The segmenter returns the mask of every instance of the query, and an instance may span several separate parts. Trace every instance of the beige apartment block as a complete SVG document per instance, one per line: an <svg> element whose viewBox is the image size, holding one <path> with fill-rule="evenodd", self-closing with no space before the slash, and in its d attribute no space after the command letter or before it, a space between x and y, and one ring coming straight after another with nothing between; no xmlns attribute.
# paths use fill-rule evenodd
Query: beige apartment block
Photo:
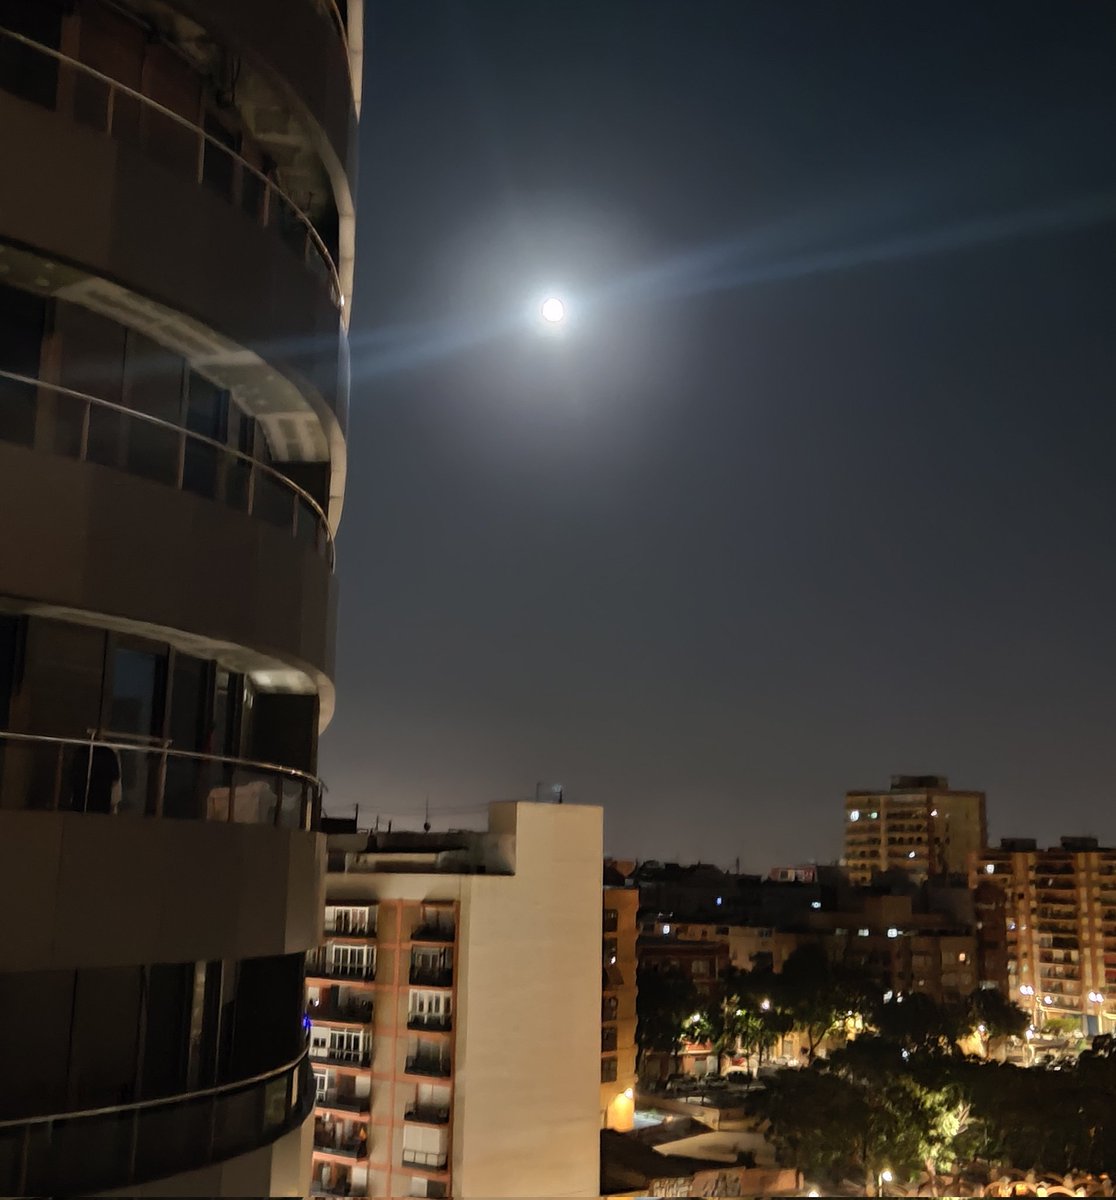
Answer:
<svg viewBox="0 0 1116 1200"><path fill-rule="evenodd" d="M605 886L603 890L600 1103L601 1127L624 1132L630 1131L634 1124L634 1092L636 1084L636 985L639 891L634 887Z"/></svg>
<svg viewBox="0 0 1116 1200"><path fill-rule="evenodd" d="M601 1046L600 993L602 810L574 805L502 802L491 804L486 833L330 835L326 889L326 939L306 968L312 1051L317 1097L312 1195L470 1197L596 1196L598 1190Z"/></svg>
<svg viewBox="0 0 1116 1200"><path fill-rule="evenodd" d="M1085 1034L1112 1033L1116 1027L1116 849L1100 846L1094 837L1064 837L1059 846L1040 850L1033 839L1010 838L972 857L971 886L992 883L1003 889L1006 926L1007 987L1011 998L1030 1012L1037 1027L1051 1016L1075 1018Z"/></svg>
<svg viewBox="0 0 1116 1200"><path fill-rule="evenodd" d="M869 884L877 874L898 870L918 882L944 875L967 875L970 855L980 850L986 843L985 793L950 789L946 777L893 775L888 791L848 791L845 798L844 861L852 884Z"/></svg>

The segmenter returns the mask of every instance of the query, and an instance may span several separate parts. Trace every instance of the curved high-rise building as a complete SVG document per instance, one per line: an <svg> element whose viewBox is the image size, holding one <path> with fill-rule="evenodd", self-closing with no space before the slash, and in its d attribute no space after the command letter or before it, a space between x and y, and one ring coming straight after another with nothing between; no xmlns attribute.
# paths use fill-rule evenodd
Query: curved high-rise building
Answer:
<svg viewBox="0 0 1116 1200"><path fill-rule="evenodd" d="M353 275L355 133L362 57L359 0L0 0L0 1194L304 1195L309 1171L313 1094L303 1017L303 954L320 941L323 856L316 739L333 712L334 541L344 490L348 366L346 327Z"/></svg>

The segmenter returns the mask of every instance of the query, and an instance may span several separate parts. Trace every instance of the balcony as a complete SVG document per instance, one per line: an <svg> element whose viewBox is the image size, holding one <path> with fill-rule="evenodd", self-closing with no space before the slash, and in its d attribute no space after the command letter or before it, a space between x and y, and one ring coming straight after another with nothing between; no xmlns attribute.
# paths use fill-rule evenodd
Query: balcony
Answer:
<svg viewBox="0 0 1116 1200"><path fill-rule="evenodd" d="M360 964L332 962L308 958L306 973L308 977L361 982L369 982L375 979L375 963Z"/></svg>
<svg viewBox="0 0 1116 1200"><path fill-rule="evenodd" d="M451 987L453 983L453 967L448 965L437 965L418 963L412 963L409 975L409 981L411 985L434 987Z"/></svg>
<svg viewBox="0 0 1116 1200"><path fill-rule="evenodd" d="M412 1166L427 1170L445 1170L449 1155L443 1151L439 1152L415 1150L406 1148L402 1151L401 1160L402 1166Z"/></svg>
<svg viewBox="0 0 1116 1200"><path fill-rule="evenodd" d="M330 1047L323 1053L317 1053L311 1048L311 1061L316 1066L367 1069L371 1067L371 1049L351 1050Z"/></svg>
<svg viewBox="0 0 1116 1200"><path fill-rule="evenodd" d="M90 394L0 368L0 379L24 395L31 411L27 427L36 428L40 406L50 407L54 429L50 452L80 462L94 462L209 500L280 528L293 539L308 544L333 567L334 557L333 536L325 513L315 499L278 470L245 453L189 429Z"/></svg>
<svg viewBox="0 0 1116 1200"><path fill-rule="evenodd" d="M370 1113L371 1096L358 1097L352 1094L341 1093L334 1089L318 1093L316 1104L321 1107L359 1115L366 1115Z"/></svg>
<svg viewBox="0 0 1116 1200"><path fill-rule="evenodd" d="M437 1078L448 1078L452 1072L452 1066L449 1058L423 1054L418 1054L407 1057L405 1064L405 1074Z"/></svg>
<svg viewBox="0 0 1116 1200"><path fill-rule="evenodd" d="M344 1003L321 1003L308 1007L307 1014L312 1023L336 1023L367 1024L371 1022L373 1017L373 1006L371 1001L351 1001Z"/></svg>
<svg viewBox="0 0 1116 1200"><path fill-rule="evenodd" d="M408 1016L407 1025L408 1029L422 1032L447 1033L452 1030L452 1017L447 1014L425 1014L413 1013Z"/></svg>
<svg viewBox="0 0 1116 1200"><path fill-rule="evenodd" d="M83 107L83 121L110 139L135 142L130 121L120 119L121 114L144 114L139 127L163 131L172 122L187 152L175 159L183 181L202 185L248 214L261 228L273 230L277 241L282 242L324 286L334 307L342 308L344 300L334 256L308 215L280 188L275 178L256 166L203 127L148 96L74 58L17 33L5 29L0 32L6 51L19 53L30 69L54 74L59 84L47 107L58 110L64 106L64 98L79 89L89 100ZM140 137L141 150L151 154L167 144L161 132L157 146ZM159 165L164 169L175 169L160 156Z"/></svg>
<svg viewBox="0 0 1116 1200"><path fill-rule="evenodd" d="M264 825L290 829L316 828L323 784L313 776L280 765L105 739L77 739L0 731L0 747L5 763L4 808L129 815ZM119 784L119 797L114 795L113 779Z"/></svg>
<svg viewBox="0 0 1116 1200"><path fill-rule="evenodd" d="M443 944L453 943L456 935L454 926L436 922L427 922L417 926L411 933L411 942Z"/></svg>
<svg viewBox="0 0 1116 1200"><path fill-rule="evenodd" d="M326 1138L321 1139L315 1134L314 1145L314 1150L318 1152L350 1158L354 1160L362 1160L368 1158L368 1146L367 1139L361 1139L357 1138L330 1140Z"/></svg>
<svg viewBox="0 0 1116 1200"><path fill-rule="evenodd" d="M404 1117L405 1121L430 1125L438 1125L443 1126L449 1124L450 1111L448 1107L415 1104L410 1106L405 1110Z"/></svg>
<svg viewBox="0 0 1116 1200"><path fill-rule="evenodd" d="M185 1095L112 1107L4 1122L4 1149L16 1152L0 1154L0 1195L96 1195L126 1187L130 1191L149 1180L191 1171L270 1145L283 1133L300 1127L310 1113L313 1097L310 1068L305 1052L297 1059L247 1081L230 1083Z"/></svg>

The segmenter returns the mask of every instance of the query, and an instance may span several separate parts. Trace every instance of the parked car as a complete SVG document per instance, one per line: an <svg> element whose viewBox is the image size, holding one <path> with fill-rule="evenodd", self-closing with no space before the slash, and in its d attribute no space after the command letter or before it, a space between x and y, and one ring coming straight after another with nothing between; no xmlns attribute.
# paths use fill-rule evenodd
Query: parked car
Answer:
<svg viewBox="0 0 1116 1200"><path fill-rule="evenodd" d="M743 1068L732 1068L725 1072L724 1078L725 1082L733 1086L746 1086L752 1082L752 1076L751 1072Z"/></svg>

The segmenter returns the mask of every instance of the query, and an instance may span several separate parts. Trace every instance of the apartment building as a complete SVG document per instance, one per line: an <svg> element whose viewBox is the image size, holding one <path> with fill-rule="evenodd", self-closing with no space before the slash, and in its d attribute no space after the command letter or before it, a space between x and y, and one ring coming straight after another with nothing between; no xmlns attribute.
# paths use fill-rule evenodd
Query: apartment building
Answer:
<svg viewBox="0 0 1116 1200"><path fill-rule="evenodd" d="M601 810L573 805L505 802L491 804L485 833L405 834L348 833L329 836L324 943L307 963L308 1018L316 1094L312 1195L465 1197L594 1196L598 1189L602 1027L599 964L602 941Z"/></svg>
<svg viewBox="0 0 1116 1200"><path fill-rule="evenodd" d="M864 967L876 976L882 991L927 993L939 1001L962 998L979 984L979 944L972 914L916 909L913 896L864 892L850 894L848 908L836 909L807 908L775 925L721 925L691 922L679 924L657 922L653 927L664 944L672 938L690 956L694 946L727 947L728 964L739 970L766 969L780 972L789 956L804 945L821 945L831 959ZM666 956L666 949L655 948L656 957Z"/></svg>
<svg viewBox="0 0 1116 1200"><path fill-rule="evenodd" d="M609 873L606 868L606 884L603 889L600 1098L601 1127L624 1132L630 1131L634 1124L634 1091L636 1083L636 983L639 891L632 886L608 886Z"/></svg>
<svg viewBox="0 0 1116 1200"><path fill-rule="evenodd" d="M1116 849L1100 846L1094 837L1063 837L1058 846L1039 850L1035 839L1003 838L998 846L973 855L970 885L994 884L1003 891L1006 928L1006 973L1009 996L1032 1014L1036 1026L1053 1016L1077 1020L1085 1034L1112 1033L1116 1024Z"/></svg>
<svg viewBox="0 0 1116 1200"><path fill-rule="evenodd" d="M356 129L362 9L302 0L0 0L0 876L0 1195L303 1195L309 1179L313 1094L303 1021L303 954L319 943L323 867L316 739L333 714L334 543L346 477L347 319L352 295Z"/></svg>
<svg viewBox="0 0 1116 1200"><path fill-rule="evenodd" d="M984 792L952 790L944 776L895 775L888 791L848 791L845 798L844 863L852 884L868 885L880 874L896 871L917 882L944 875L963 876L968 874L969 855L980 850L986 843L986 809Z"/></svg>

